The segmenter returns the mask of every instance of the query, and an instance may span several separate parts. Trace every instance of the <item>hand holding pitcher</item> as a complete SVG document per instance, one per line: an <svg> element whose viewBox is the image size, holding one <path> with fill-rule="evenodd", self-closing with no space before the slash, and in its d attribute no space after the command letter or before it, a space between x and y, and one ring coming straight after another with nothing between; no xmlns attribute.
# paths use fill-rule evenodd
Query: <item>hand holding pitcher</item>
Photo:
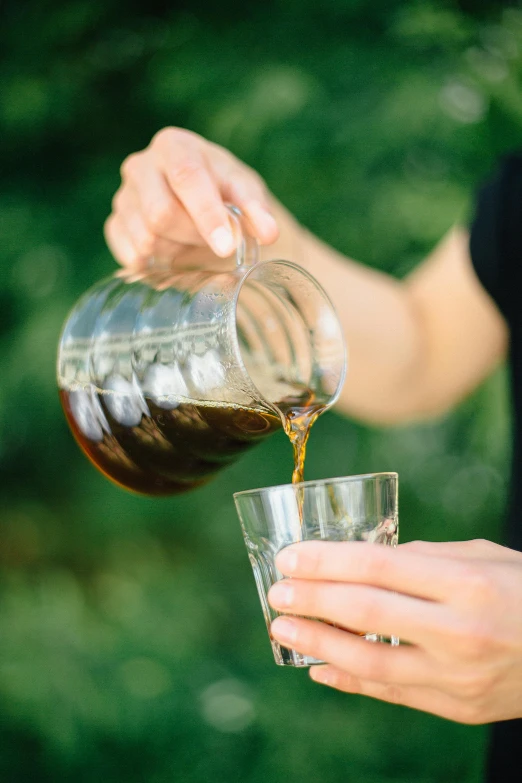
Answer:
<svg viewBox="0 0 522 783"><path fill-rule="evenodd" d="M278 237L278 227L270 211L271 197L260 175L223 148L188 130L172 127L163 129L156 134L147 148L126 158L121 167L122 182L113 199L113 210L105 225L105 237L115 258L125 266L136 268L145 267L152 256L161 261L173 261L189 249L208 245L217 256L228 257L237 245L225 203L234 203L245 214L249 233L263 244L270 244Z"/></svg>

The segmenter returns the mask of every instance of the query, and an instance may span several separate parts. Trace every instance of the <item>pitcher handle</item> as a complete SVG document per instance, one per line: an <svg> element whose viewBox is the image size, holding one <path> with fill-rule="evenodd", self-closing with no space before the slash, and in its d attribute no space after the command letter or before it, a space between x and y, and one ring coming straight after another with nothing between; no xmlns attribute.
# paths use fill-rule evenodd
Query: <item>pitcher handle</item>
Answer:
<svg viewBox="0 0 522 783"><path fill-rule="evenodd" d="M235 205L226 203L226 205L236 242L236 267L248 266L252 266L258 262L259 258L259 244L256 238L251 236L246 229L245 217L240 209Z"/></svg>

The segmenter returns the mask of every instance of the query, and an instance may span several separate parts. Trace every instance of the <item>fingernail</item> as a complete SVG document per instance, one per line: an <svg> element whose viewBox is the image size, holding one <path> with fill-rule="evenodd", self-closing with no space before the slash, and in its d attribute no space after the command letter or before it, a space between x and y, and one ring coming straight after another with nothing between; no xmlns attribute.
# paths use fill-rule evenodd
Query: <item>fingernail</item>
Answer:
<svg viewBox="0 0 522 783"><path fill-rule="evenodd" d="M294 643L297 637L297 628L295 623L291 619L284 617L278 617L272 622L271 627L272 635L282 642Z"/></svg>
<svg viewBox="0 0 522 783"><path fill-rule="evenodd" d="M294 595L294 590L292 586L286 582L280 582L282 583L277 583L270 588L268 596L270 604L275 607L284 608L291 606Z"/></svg>
<svg viewBox="0 0 522 783"><path fill-rule="evenodd" d="M231 232L228 228L221 226L214 230L209 237L211 245L215 252L219 255L225 257L229 255L233 252L235 245L234 238Z"/></svg>
<svg viewBox="0 0 522 783"><path fill-rule="evenodd" d="M277 554L275 562L278 569L285 574L291 574L295 572L297 568L298 558L297 552L292 548L286 548Z"/></svg>
<svg viewBox="0 0 522 783"><path fill-rule="evenodd" d="M328 673L322 668L312 668L310 671L310 678L316 682L323 684L329 684L330 680Z"/></svg>
<svg viewBox="0 0 522 783"><path fill-rule="evenodd" d="M272 234L277 228L277 223L275 219L259 201L251 201L246 205L245 210L251 220L260 231L264 234Z"/></svg>

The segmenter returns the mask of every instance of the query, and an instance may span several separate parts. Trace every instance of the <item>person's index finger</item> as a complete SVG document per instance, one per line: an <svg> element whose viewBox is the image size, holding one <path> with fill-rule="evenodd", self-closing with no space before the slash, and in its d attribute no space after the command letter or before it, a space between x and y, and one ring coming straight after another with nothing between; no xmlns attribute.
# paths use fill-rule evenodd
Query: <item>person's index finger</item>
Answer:
<svg viewBox="0 0 522 783"><path fill-rule="evenodd" d="M199 233L217 255L225 258L232 253L235 247L235 240L231 229L227 210L218 187L211 174L203 156L195 143L174 133L163 138L160 153L164 176L173 192L192 219Z"/></svg>
<svg viewBox="0 0 522 783"><path fill-rule="evenodd" d="M363 542L344 542L306 541L286 547L276 556L276 566L283 574L297 578L367 584L435 601L443 600L458 588L462 578L460 561L437 558L382 545Z"/></svg>

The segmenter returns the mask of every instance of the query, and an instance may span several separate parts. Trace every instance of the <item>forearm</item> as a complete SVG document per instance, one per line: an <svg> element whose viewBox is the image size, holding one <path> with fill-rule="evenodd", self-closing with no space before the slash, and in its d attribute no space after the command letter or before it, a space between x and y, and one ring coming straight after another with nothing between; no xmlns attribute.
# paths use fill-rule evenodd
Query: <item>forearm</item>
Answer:
<svg viewBox="0 0 522 783"><path fill-rule="evenodd" d="M301 227L284 208L277 204L274 207L281 233L276 245L263 249L264 257L286 257L304 266L323 286L332 300L342 324L349 352L349 371L337 408L352 416L373 423L393 423L410 418L416 414L417 400L416 379L419 375L423 354L419 316L404 284L387 275L367 267L343 256Z"/></svg>
<svg viewBox="0 0 522 783"><path fill-rule="evenodd" d="M334 303L343 327L349 354L349 371L337 407L349 415L374 424L395 424L439 415L455 405L474 389L505 356L508 339L507 327L501 315L476 278L469 255L467 231L457 228L451 230L428 257L407 279L400 281L345 257L301 227L283 207L276 202L272 205L280 228L280 238L275 245L265 249L266 257L286 257L301 264L322 284Z"/></svg>

